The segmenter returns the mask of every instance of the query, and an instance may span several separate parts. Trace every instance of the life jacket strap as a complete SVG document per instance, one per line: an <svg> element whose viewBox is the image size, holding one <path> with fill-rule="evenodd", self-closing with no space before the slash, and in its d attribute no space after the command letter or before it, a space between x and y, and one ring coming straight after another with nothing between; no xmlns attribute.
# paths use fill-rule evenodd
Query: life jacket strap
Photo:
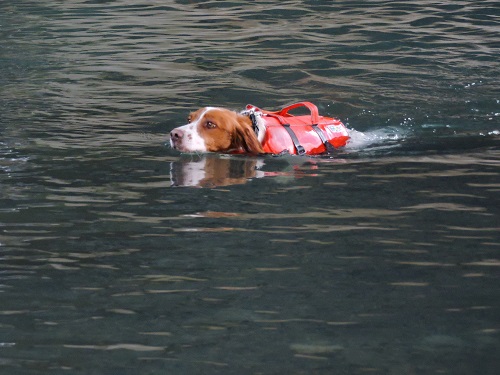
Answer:
<svg viewBox="0 0 500 375"><path fill-rule="evenodd" d="M323 132L318 126L317 124L313 124L312 127L318 135L320 139L324 145L326 149L326 153L329 154L331 154L335 152L335 148L334 147L326 138Z"/></svg>
<svg viewBox="0 0 500 375"><path fill-rule="evenodd" d="M251 121L253 130L254 130L256 136L258 137L259 133L259 129L256 116L254 112L251 112L249 115L249 117Z"/></svg>
<svg viewBox="0 0 500 375"><path fill-rule="evenodd" d="M303 155L307 152L301 144L293 130L291 129L290 124L282 124L282 125L288 133L291 138L296 150L298 155Z"/></svg>

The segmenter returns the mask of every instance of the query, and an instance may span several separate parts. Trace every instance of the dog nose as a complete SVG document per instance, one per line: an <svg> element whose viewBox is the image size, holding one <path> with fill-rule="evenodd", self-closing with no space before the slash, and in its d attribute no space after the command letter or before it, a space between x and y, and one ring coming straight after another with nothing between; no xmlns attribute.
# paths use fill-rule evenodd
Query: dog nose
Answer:
<svg viewBox="0 0 500 375"><path fill-rule="evenodd" d="M175 129L171 131L170 136L172 140L178 140L182 139L184 135L184 131L179 129Z"/></svg>

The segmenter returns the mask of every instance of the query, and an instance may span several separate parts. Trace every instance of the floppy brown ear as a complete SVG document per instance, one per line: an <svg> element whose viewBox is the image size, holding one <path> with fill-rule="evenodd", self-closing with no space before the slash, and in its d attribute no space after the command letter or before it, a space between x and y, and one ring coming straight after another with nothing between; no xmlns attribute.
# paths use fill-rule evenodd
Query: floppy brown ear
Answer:
<svg viewBox="0 0 500 375"><path fill-rule="evenodd" d="M239 116L237 121L237 125L235 128L234 140L234 144L235 148L242 148L248 153L256 154L265 153L252 127L250 119L249 119L244 116Z"/></svg>

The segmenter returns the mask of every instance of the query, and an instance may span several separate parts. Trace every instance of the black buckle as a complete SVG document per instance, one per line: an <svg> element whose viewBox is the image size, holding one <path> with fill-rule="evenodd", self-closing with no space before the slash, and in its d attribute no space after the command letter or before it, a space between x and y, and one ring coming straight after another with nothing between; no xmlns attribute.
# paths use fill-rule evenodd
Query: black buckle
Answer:
<svg viewBox="0 0 500 375"><path fill-rule="evenodd" d="M313 124L312 127L318 135L320 139L324 145L326 149L326 153L329 154L331 154L335 152L335 148L326 138L323 132L318 126L317 124Z"/></svg>
<svg viewBox="0 0 500 375"><path fill-rule="evenodd" d="M290 136L293 142L298 155L303 155L307 152L301 144L293 130L291 129L290 124L282 124L282 125L286 130Z"/></svg>

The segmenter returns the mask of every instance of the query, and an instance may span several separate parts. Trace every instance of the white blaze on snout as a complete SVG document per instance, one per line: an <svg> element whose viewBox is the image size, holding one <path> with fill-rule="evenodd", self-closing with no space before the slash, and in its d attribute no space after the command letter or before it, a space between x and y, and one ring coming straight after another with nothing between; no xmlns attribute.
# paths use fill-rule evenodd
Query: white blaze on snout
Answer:
<svg viewBox="0 0 500 375"><path fill-rule="evenodd" d="M215 108L207 106L198 119L186 125L181 126L173 130L172 133L174 133L179 129L182 133L182 138L178 139L174 142L172 138L170 139L170 143L173 148L177 148L179 151L192 152L198 151L201 152L207 152L207 149L205 141L201 136L198 131L198 127L203 120L204 122L204 115L210 110Z"/></svg>
<svg viewBox="0 0 500 375"><path fill-rule="evenodd" d="M178 130L182 132L182 137L174 142L171 138L170 142L172 147L180 150L181 151L196 151L205 152L207 151L205 142L198 132L197 127L195 123L191 123L186 125L178 127L171 132L174 132Z"/></svg>

